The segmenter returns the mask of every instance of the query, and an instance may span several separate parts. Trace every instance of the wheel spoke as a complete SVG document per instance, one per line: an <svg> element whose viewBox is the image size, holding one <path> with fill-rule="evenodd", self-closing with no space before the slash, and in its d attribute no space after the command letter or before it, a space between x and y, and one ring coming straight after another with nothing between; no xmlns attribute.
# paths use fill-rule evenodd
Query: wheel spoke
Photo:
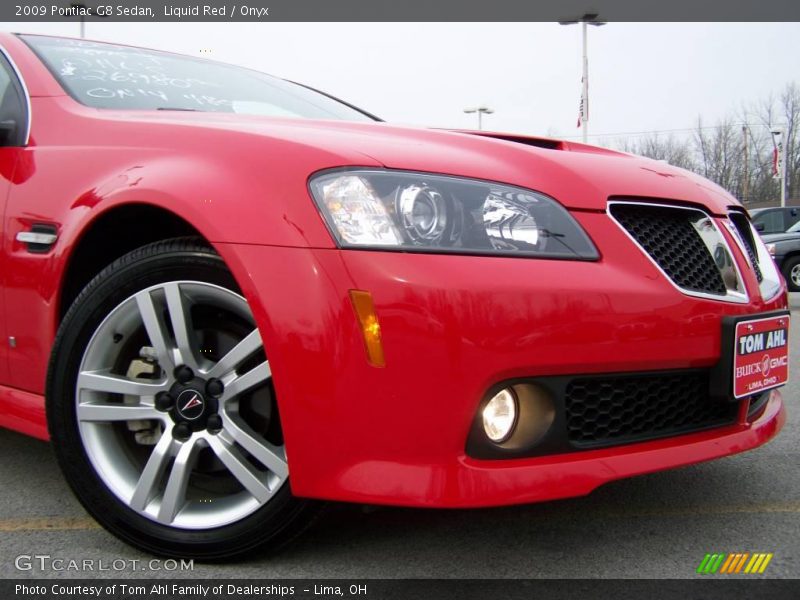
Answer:
<svg viewBox="0 0 800 600"><path fill-rule="evenodd" d="M190 318L190 308L186 305L178 283L171 283L164 286L169 316L176 342L178 352L180 355L178 362L186 365L197 371L197 362L190 334L191 329Z"/></svg>
<svg viewBox="0 0 800 600"><path fill-rule="evenodd" d="M255 386L268 380L271 376L271 371L268 361L264 361L249 371L227 383L220 401L224 402L250 389Z"/></svg>
<svg viewBox="0 0 800 600"><path fill-rule="evenodd" d="M288 466L283 448L273 445L262 439L257 439L256 434L245 425L234 415L223 413L224 431L257 460L278 477L283 480L288 474Z"/></svg>
<svg viewBox="0 0 800 600"><path fill-rule="evenodd" d="M101 403L79 403L77 412L79 421L104 422L163 419L163 415L150 405L136 405Z"/></svg>
<svg viewBox="0 0 800 600"><path fill-rule="evenodd" d="M157 486L177 444L172 437L171 433L168 429L162 435L152 452L135 487L134 492L129 504L134 510L143 511L157 493Z"/></svg>
<svg viewBox="0 0 800 600"><path fill-rule="evenodd" d="M191 439L181 445L175 457L161 502L158 514L158 519L163 522L170 523L174 520L180 510L186 502L186 489L196 456L198 446L195 441Z"/></svg>
<svg viewBox="0 0 800 600"><path fill-rule="evenodd" d="M266 502L272 496L272 491L262 479L262 475L249 463L235 446L218 436L210 436L208 441L210 446L220 460L249 493L253 495L260 503Z"/></svg>
<svg viewBox="0 0 800 600"><path fill-rule="evenodd" d="M262 343L259 329L255 329L243 339L214 365L207 373L207 377L212 378L222 378L235 369L238 364L262 347Z"/></svg>
<svg viewBox="0 0 800 600"><path fill-rule="evenodd" d="M171 372L176 366L167 340L167 336L151 295L150 291L142 291L135 296L140 315L151 344L154 349L160 365L166 371Z"/></svg>
<svg viewBox="0 0 800 600"><path fill-rule="evenodd" d="M152 383L147 381L133 380L119 375L113 374L108 370L103 370L99 371L85 371L80 373L78 378L77 387L82 390L89 390L99 392L112 393L143 397L156 395L160 391L165 389L165 383Z"/></svg>

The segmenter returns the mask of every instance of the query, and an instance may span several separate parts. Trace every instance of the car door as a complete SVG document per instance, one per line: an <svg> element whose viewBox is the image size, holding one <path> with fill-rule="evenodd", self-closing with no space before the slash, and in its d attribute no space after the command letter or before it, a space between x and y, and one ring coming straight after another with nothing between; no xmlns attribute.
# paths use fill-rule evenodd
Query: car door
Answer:
<svg viewBox="0 0 800 600"><path fill-rule="evenodd" d="M9 385L8 352L15 344L15 340L7 336L7 315L5 303L5 289L9 281L7 248L9 243L5 238L5 210L8 197L16 177L21 154L28 138L28 103L23 84L4 50L0 47L0 208L3 217L0 221L0 240L4 240L0 248L0 302L0 384Z"/></svg>
<svg viewBox="0 0 800 600"><path fill-rule="evenodd" d="M778 209L773 210L767 210L757 216L757 221L762 224L764 228L760 228L760 233L766 234L781 233L785 231L784 222L784 216L782 211Z"/></svg>

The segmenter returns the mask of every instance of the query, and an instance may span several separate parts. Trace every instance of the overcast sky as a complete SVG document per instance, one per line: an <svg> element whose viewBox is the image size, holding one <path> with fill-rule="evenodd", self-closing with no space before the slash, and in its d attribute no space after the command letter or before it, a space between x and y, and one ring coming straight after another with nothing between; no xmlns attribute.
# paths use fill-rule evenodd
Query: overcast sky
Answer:
<svg viewBox="0 0 800 600"><path fill-rule="evenodd" d="M355 24L325 23L89 23L86 38L145 46L196 55L207 49L213 59L239 64L304 83L336 95L390 121L442 127L476 128L476 115L465 115L462 108L484 102L497 112L485 118L485 129L578 138L576 125L580 92L580 27L545 23L433 24L375 23ZM589 29L590 85L590 142L600 142L603 134L691 128L700 113L708 123L783 88L789 81L800 81L800 24L733 23L729 24L613 23ZM79 36L78 21L59 23L2 23L4 30Z"/></svg>

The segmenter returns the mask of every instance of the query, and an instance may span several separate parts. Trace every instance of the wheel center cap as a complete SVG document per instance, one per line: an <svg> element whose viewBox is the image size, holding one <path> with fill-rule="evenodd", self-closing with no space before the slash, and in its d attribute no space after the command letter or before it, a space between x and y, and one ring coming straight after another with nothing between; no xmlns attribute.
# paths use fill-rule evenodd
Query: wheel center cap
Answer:
<svg viewBox="0 0 800 600"><path fill-rule="evenodd" d="M206 411L207 403L202 393L192 388L184 389L178 396L175 405L175 409L179 416L188 421L195 421L201 417Z"/></svg>

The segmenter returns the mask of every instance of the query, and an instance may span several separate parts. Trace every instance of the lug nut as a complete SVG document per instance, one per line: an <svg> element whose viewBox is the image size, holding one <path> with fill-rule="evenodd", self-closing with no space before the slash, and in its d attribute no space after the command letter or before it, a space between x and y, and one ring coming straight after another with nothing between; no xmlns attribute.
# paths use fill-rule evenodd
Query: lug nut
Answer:
<svg viewBox="0 0 800 600"><path fill-rule="evenodd" d="M207 422L207 429L212 433L218 433L222 428L222 421L219 415L215 414L209 416Z"/></svg>
<svg viewBox="0 0 800 600"><path fill-rule="evenodd" d="M191 368L185 365L181 365L176 368L174 372L174 376L180 383L185 384L189 383L194 378L194 374Z"/></svg>
<svg viewBox="0 0 800 600"><path fill-rule="evenodd" d="M165 412L169 411L172 407L174 402L173 398L166 392L159 392L155 399L155 405L156 409L160 411Z"/></svg>
<svg viewBox="0 0 800 600"><path fill-rule="evenodd" d="M206 387L206 392L213 397L217 397L221 396L224 390L224 385L221 380L216 378L212 378L207 382Z"/></svg>
<svg viewBox="0 0 800 600"><path fill-rule="evenodd" d="M183 441L187 440L191 435L192 431L188 424L184 423L179 423L173 428L172 433L173 437L178 440Z"/></svg>

